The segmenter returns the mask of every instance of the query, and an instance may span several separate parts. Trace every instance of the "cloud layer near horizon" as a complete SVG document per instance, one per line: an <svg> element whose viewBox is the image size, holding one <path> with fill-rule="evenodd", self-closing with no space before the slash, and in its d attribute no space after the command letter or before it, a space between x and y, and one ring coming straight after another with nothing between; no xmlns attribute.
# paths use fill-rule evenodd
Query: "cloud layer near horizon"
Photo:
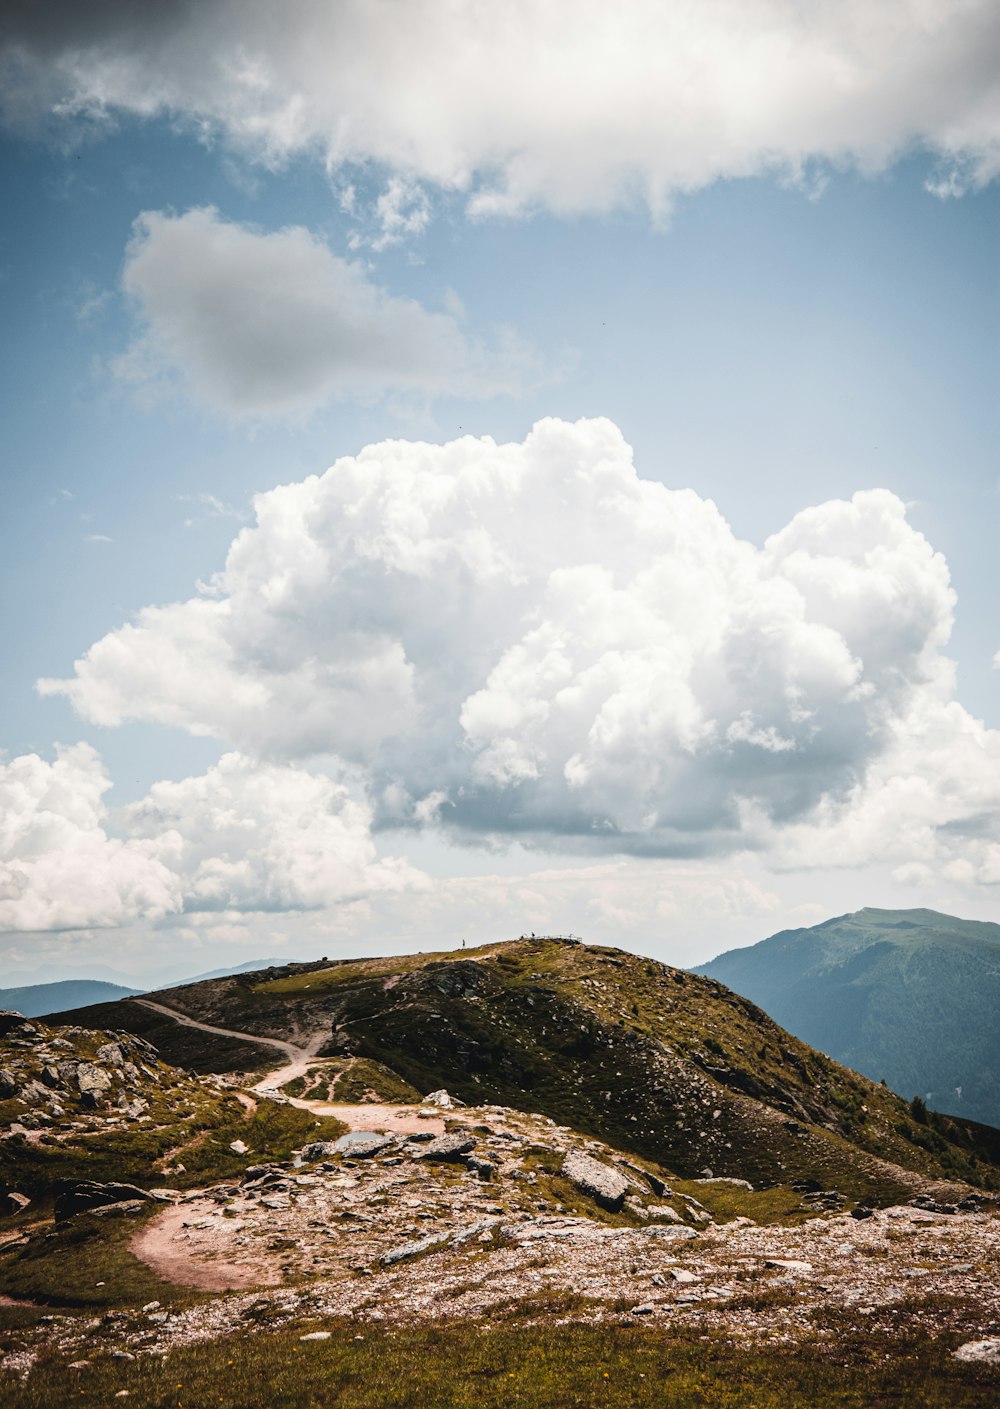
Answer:
<svg viewBox="0 0 1000 1409"><path fill-rule="evenodd" d="M257 763L230 753L204 775L175 782L159 782L120 819L110 819L103 797L112 785L95 750L85 743L58 749L54 763L27 754L0 765L0 932L114 927L186 911L195 913L312 909L348 903L358 898L420 886L423 877L403 862L375 859L368 807L351 799L346 788L324 775ZM114 820L125 836L111 835Z"/></svg>
<svg viewBox="0 0 1000 1409"><path fill-rule="evenodd" d="M674 856L762 851L777 865L855 864L880 854L902 866L955 862L968 879L1000 879L993 815L1000 741L953 700L953 667L944 655L954 600L944 560L908 522L900 500L880 489L804 510L760 549L736 539L712 502L637 476L628 446L611 422L547 420L518 445L468 437L443 446L395 441L371 446L320 475L257 496L256 525L240 532L210 593L150 609L92 646L69 681L40 681L41 693L66 695L83 716L103 726L141 718L220 738L247 756L285 767L335 755L366 783L378 827L441 825L457 840L511 835L548 848Z"/></svg>
<svg viewBox="0 0 1000 1409"><path fill-rule="evenodd" d="M915 147L942 158L938 192L951 195L994 178L1000 168L1000 10L989 0L855 0L823 7L797 0L708 0L698 5L650 0L615 8L599 0L540 0L506 7L468 0L442 6L434 0L291 0L280 8L265 0L172 0L149 7L104 0L83 5L57 0L42 6L10 0L0 24L7 121L20 125L45 120L98 125L121 113L187 119L196 130L220 133L252 158L274 165L296 154L314 153L331 168L373 162L412 179L467 193L472 214L515 213L542 207L566 214L641 202L660 212L675 193L695 190L721 178L776 172L796 180L812 162L876 171Z"/></svg>

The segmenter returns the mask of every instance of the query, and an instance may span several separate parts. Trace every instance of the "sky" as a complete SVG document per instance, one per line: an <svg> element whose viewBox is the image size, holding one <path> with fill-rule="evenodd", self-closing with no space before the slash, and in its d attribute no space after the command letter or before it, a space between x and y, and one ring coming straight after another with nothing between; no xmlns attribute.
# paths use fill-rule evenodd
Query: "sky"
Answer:
<svg viewBox="0 0 1000 1409"><path fill-rule="evenodd" d="M400 0L172 0L8 1L0 18L0 241L3 711L0 717L0 982L111 973L148 982L249 960L425 950L536 933L570 933L687 966L774 932L874 904L997 919L1000 896L1000 636L996 608L1000 170L1000 4L995 0L638 0L633 4Z"/></svg>

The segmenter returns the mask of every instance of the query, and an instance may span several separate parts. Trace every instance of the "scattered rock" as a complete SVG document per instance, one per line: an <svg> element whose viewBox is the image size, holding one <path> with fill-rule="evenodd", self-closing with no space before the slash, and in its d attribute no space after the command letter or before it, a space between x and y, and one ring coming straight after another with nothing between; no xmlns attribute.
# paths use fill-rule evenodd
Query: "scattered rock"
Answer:
<svg viewBox="0 0 1000 1409"><path fill-rule="evenodd" d="M241 1139L237 1139L229 1143L229 1149L234 1153L238 1155L243 1155L249 1153L249 1148Z"/></svg>
<svg viewBox="0 0 1000 1409"><path fill-rule="evenodd" d="M654 1303L647 1302L632 1307L630 1314L636 1316L644 1316L653 1314L655 1310Z"/></svg>
<svg viewBox="0 0 1000 1409"><path fill-rule="evenodd" d="M17 1191L10 1191L4 1197L4 1212L9 1216L13 1216L24 1211L31 1204L31 1198Z"/></svg>
<svg viewBox="0 0 1000 1409"><path fill-rule="evenodd" d="M145 1207L145 1200L134 1199L136 1200L125 1200L109 1204L100 1205L89 1210L90 1216L100 1218L134 1217L142 1213Z"/></svg>
<svg viewBox="0 0 1000 1409"><path fill-rule="evenodd" d="M494 1165L489 1161L470 1154L464 1159L468 1169L477 1175L482 1182L490 1182L494 1171Z"/></svg>
<svg viewBox="0 0 1000 1409"><path fill-rule="evenodd" d="M562 1173L582 1192L593 1199L601 1207L610 1212L621 1212L628 1187L627 1181L618 1173L581 1152L575 1151L569 1153L563 1161Z"/></svg>
<svg viewBox="0 0 1000 1409"><path fill-rule="evenodd" d="M674 1268L670 1270L669 1275L674 1282L687 1285L697 1282L701 1280L699 1276L685 1269Z"/></svg>
<svg viewBox="0 0 1000 1409"><path fill-rule="evenodd" d="M315 1331L298 1336L300 1341L324 1341L331 1338L332 1333L328 1331Z"/></svg>

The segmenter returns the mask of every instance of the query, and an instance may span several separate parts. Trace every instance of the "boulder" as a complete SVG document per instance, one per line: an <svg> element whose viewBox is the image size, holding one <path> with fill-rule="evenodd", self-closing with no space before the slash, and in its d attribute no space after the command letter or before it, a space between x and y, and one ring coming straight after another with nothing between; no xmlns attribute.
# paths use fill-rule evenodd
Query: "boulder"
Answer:
<svg viewBox="0 0 1000 1409"><path fill-rule="evenodd" d="M465 1165L471 1172L475 1173L482 1182L490 1182L494 1171L494 1165L489 1161L473 1155L465 1156Z"/></svg>
<svg viewBox="0 0 1000 1409"><path fill-rule="evenodd" d="M381 1255L380 1261L383 1266L390 1266L438 1247L444 1246L448 1240L448 1234L433 1234L426 1237L398 1245Z"/></svg>
<svg viewBox="0 0 1000 1409"><path fill-rule="evenodd" d="M109 1073L100 1067L88 1064L81 1063L76 1072L76 1081L78 1089L85 1104L96 1105L108 1092L112 1084L112 1079Z"/></svg>
<svg viewBox="0 0 1000 1409"><path fill-rule="evenodd" d="M623 1206L628 1184L622 1175L581 1152L573 1151L566 1156L562 1168L563 1174L582 1192L592 1199L601 1207L610 1212L620 1212Z"/></svg>
<svg viewBox="0 0 1000 1409"><path fill-rule="evenodd" d="M51 1089L57 1088L61 1084L58 1070L53 1064L48 1064L43 1067L40 1076L41 1082L47 1087Z"/></svg>
<svg viewBox="0 0 1000 1409"><path fill-rule="evenodd" d="M137 1216L143 1212L146 1206L145 1199L133 1199L97 1206L90 1210L90 1216L98 1218L108 1218L131 1217Z"/></svg>
<svg viewBox="0 0 1000 1409"><path fill-rule="evenodd" d="M462 1106L464 1103L451 1096L445 1089L441 1089L435 1091L424 1097L424 1104L432 1105L441 1109L450 1109Z"/></svg>
<svg viewBox="0 0 1000 1409"><path fill-rule="evenodd" d="M351 1131L335 1140L333 1148L336 1153L354 1158L369 1158L394 1145L395 1141L393 1136L375 1132L363 1131Z"/></svg>
<svg viewBox="0 0 1000 1409"><path fill-rule="evenodd" d="M30 1025L24 1015L14 1010L0 1010L0 1037L5 1037L22 1028L28 1028Z"/></svg>
<svg viewBox="0 0 1000 1409"><path fill-rule="evenodd" d="M967 1362L1000 1363L1000 1338L986 1338L980 1340L967 1342L954 1351L955 1358Z"/></svg>
<svg viewBox="0 0 1000 1409"><path fill-rule="evenodd" d="M60 1224L81 1213L86 1213L102 1206L125 1202L149 1200L151 1196L145 1191L128 1183L101 1183L84 1180L59 1180L55 1186L55 1222Z"/></svg>
<svg viewBox="0 0 1000 1409"><path fill-rule="evenodd" d="M0 1099L9 1099L17 1095L19 1088L19 1080L9 1068L0 1068Z"/></svg>
<svg viewBox="0 0 1000 1409"><path fill-rule="evenodd" d="M476 1142L474 1138L457 1134L445 1134L435 1138L414 1154L414 1159L425 1160L456 1161L461 1160L475 1148Z"/></svg>

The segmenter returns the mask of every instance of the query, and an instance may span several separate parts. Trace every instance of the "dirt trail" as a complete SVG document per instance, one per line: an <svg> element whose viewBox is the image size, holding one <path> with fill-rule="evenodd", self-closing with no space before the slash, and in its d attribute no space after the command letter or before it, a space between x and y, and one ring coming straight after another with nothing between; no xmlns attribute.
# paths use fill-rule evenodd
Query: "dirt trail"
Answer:
<svg viewBox="0 0 1000 1409"><path fill-rule="evenodd" d="M294 1106L317 1115L337 1117L351 1130L372 1130L394 1133L411 1133L418 1130L426 1130L436 1134L443 1133L445 1126L443 1116L420 1117L416 1106L373 1103L338 1103L286 1097ZM287 1041L219 1027L202 1022L152 1000L135 999L145 1006L186 1026L215 1035L266 1045L284 1053L288 1060L262 1077L251 1089L262 1094L274 1092L306 1072L324 1038L320 1033L305 1048Z"/></svg>
<svg viewBox="0 0 1000 1409"><path fill-rule="evenodd" d="M261 1092L272 1092L296 1077L303 1075L324 1040L324 1034L318 1034L306 1048L286 1041L256 1034L227 1029L202 1022L152 1000L139 998L134 1001L185 1026L211 1034L271 1047L284 1053L288 1059L285 1063L264 1075L251 1089Z"/></svg>
<svg viewBox="0 0 1000 1409"><path fill-rule="evenodd" d="M166 1282L211 1292L221 1292L275 1284L281 1281L280 1270L275 1260L248 1253L242 1258L229 1251L226 1257L213 1260L211 1250L206 1257L203 1247L200 1258L191 1257L192 1223L204 1223L219 1213L214 1201L206 1200L202 1202L189 1202L166 1209L147 1224L130 1240L130 1251Z"/></svg>
<svg viewBox="0 0 1000 1409"><path fill-rule="evenodd" d="M437 1135L445 1132L445 1119L443 1114L421 1117L419 1113L421 1107L413 1105L397 1105L372 1102L368 1103L344 1104L296 1099L291 1103L316 1115L335 1117L350 1129L395 1134L408 1134L423 1130Z"/></svg>

